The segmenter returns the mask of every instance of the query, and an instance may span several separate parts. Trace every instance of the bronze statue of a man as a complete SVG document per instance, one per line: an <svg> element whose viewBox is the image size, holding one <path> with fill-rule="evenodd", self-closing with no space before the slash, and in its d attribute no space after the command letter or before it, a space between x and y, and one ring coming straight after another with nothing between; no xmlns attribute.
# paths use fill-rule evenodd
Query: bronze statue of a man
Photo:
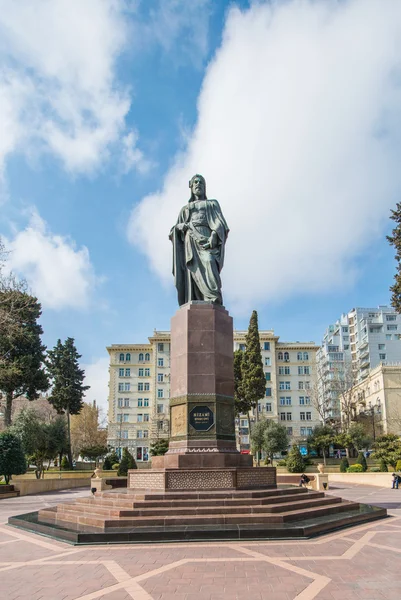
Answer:
<svg viewBox="0 0 401 600"><path fill-rule="evenodd" d="M221 282L220 273L224 263L224 254L225 244L229 230L219 204L216 199L208 199L206 195L206 184L203 176L196 174L190 179L191 196L188 202L180 211L176 225L172 227L169 236L173 244L173 272L175 283L178 293L178 301L180 306L194 300L222 304Z"/></svg>

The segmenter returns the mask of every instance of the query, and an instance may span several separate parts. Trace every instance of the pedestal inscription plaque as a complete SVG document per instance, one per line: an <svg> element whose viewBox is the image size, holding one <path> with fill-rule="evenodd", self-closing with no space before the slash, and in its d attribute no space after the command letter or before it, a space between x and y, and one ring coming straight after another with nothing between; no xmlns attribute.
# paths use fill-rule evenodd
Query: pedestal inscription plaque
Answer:
<svg viewBox="0 0 401 600"><path fill-rule="evenodd" d="M210 408L206 406L196 406L191 410L189 418L189 423L192 428L196 431L209 431L214 424L214 414Z"/></svg>

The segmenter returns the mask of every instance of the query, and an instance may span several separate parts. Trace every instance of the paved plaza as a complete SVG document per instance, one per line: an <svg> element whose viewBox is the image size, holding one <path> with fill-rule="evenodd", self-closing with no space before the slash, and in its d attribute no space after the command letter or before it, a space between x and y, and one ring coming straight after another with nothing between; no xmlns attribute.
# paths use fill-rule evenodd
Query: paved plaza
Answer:
<svg viewBox="0 0 401 600"><path fill-rule="evenodd" d="M400 580L401 560L401 490L339 484L329 492L350 499L387 507L391 518L365 525L358 526L308 541L265 542L183 543L76 547L9 527L6 523L8 517L88 495L88 490L59 492L0 501L0 542L1 600L204 600L259 599L280 600L398 600L401 596Z"/></svg>

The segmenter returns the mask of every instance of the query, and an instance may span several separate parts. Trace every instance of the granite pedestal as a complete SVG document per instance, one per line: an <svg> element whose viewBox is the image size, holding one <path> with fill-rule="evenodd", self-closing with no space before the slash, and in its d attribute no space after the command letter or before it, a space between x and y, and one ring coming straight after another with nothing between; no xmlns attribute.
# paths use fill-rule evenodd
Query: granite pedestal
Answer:
<svg viewBox="0 0 401 600"><path fill-rule="evenodd" d="M206 302L191 302L182 306L172 319L171 328L170 438L169 451L163 456L153 458L151 471L130 471L128 488L161 490L192 489L245 489L275 487L276 481L275 468L254 468L252 456L242 454L236 449L235 428L233 353L233 320L224 307Z"/></svg>

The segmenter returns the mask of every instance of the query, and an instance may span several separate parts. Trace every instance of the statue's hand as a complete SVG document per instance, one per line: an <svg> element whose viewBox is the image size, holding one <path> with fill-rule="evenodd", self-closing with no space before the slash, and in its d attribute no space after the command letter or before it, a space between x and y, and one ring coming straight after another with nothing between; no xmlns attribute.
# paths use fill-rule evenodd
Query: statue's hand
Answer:
<svg viewBox="0 0 401 600"><path fill-rule="evenodd" d="M177 230L185 233L188 227L186 223L180 223L176 225Z"/></svg>

